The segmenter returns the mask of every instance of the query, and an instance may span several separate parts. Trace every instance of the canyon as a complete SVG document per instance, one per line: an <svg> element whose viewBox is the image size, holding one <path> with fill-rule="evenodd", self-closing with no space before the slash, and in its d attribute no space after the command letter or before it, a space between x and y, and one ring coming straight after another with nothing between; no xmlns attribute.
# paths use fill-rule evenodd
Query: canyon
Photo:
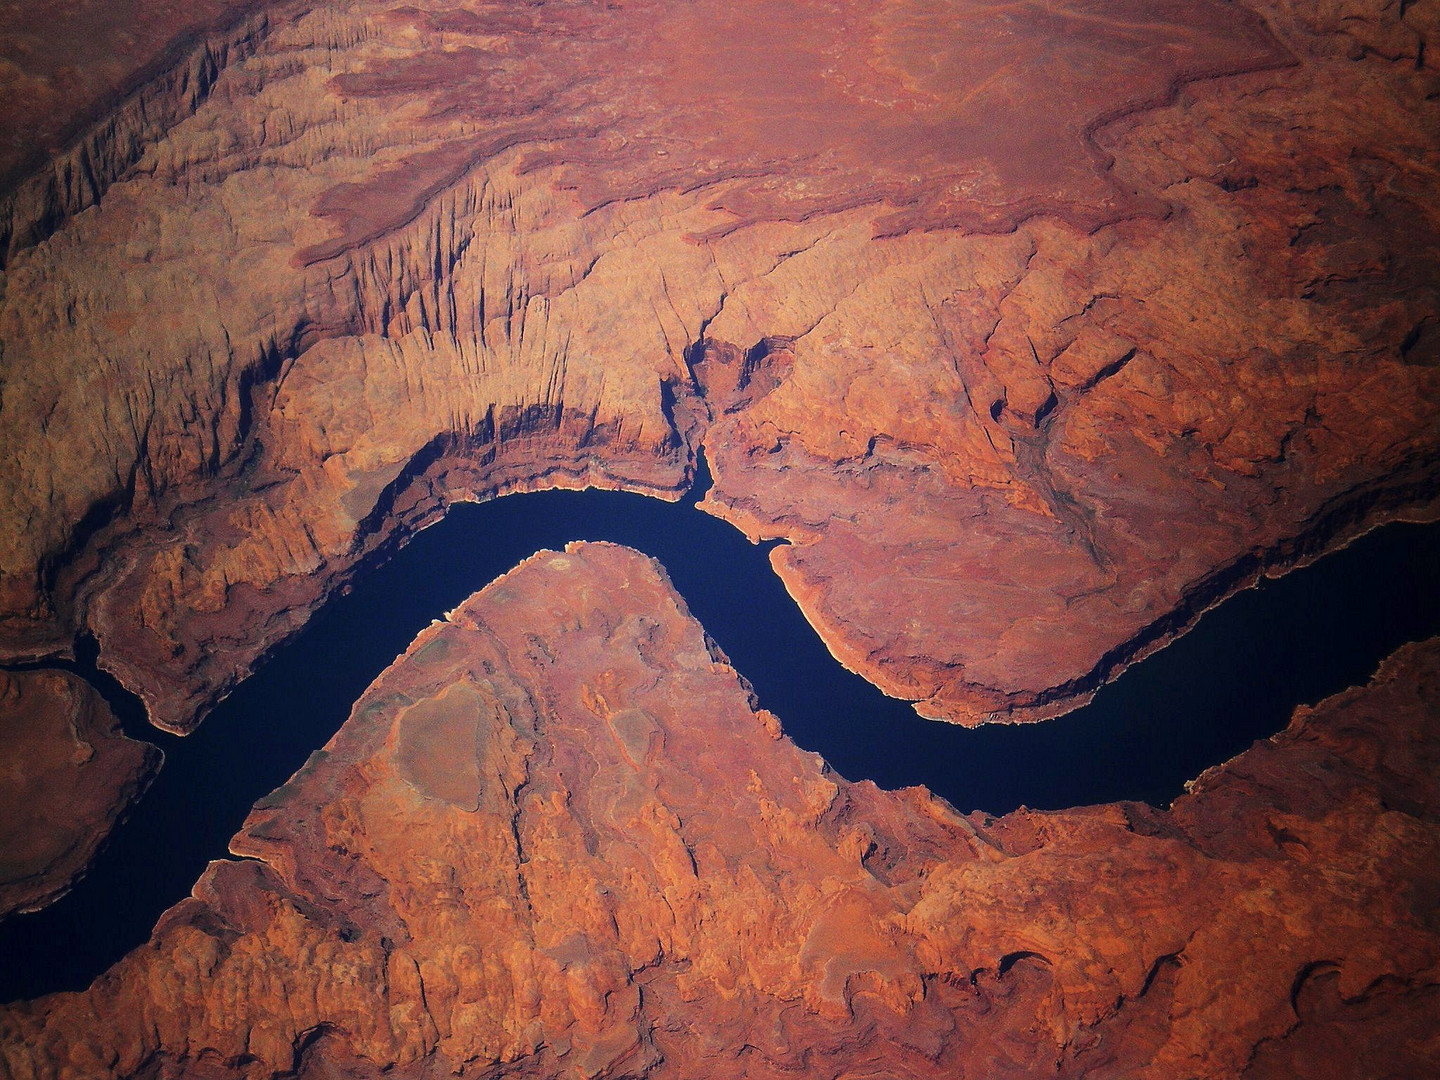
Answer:
<svg viewBox="0 0 1440 1080"><path fill-rule="evenodd" d="M920 787L890 792L835 776L817 756L797 749L686 610L657 563L614 544L577 544L534 556L433 625L361 696L344 728L284 786L257 804L230 849L160 921L153 937L85 991L0 1010L0 1061L13 1077L86 1076L665 1076L1288 1076L1321 1053L1329 1075L1420 1076L1440 1062L1434 1013L1440 946L1432 902L1440 883L1440 748L1433 719L1440 686L1440 640L1402 649L1367 685L1298 712L1286 731L1200 777L1168 811L1132 802L1045 813L961 814Z"/></svg>
<svg viewBox="0 0 1440 1080"><path fill-rule="evenodd" d="M1023 90L1037 60L999 65L1013 20L985 4L815 8L820 28L861 46L843 52L797 28L795 70L767 64L768 39L738 38L705 10L553 3L518 14L507 5L275 7L205 41L205 93L149 142L143 123L161 111L141 93L105 121L116 148L60 158L11 195L0 331L5 347L0 647L12 660L64 652L81 629L166 729L183 731L358 568L460 500L549 486L604 486L676 497L703 441L717 481L707 507L753 535L788 539L776 569L843 662L928 715L963 722L1058 713L1262 568L1306 557L1382 517L1429 512L1436 432L1435 143L1425 4L1330 28L1282 9L1232 32L1233 7L1169 4L1088 38L1067 21L1032 20L1025 47L1066 90L1064 111ZM801 97L832 113L849 101L879 146L798 142L774 126ZM738 54L712 97L689 97L669 57L714 54L722 42ZM1027 157L1004 145L974 153L976 124L1008 130L1048 117ZM1117 54L1139 68L1126 80L1075 81ZM75 173L110 180L98 205L68 194ZM972 34L941 34L929 23L947 11L975 21ZM913 36L977 51L927 57ZM770 27L762 5L743 9L746 26Z"/></svg>
<svg viewBox="0 0 1440 1080"><path fill-rule="evenodd" d="M1074 708L1227 596L1393 520L1435 520L1440 436L1440 7L1433 0L998 2L983 0L392 2L167 4L69 5L53 27L28 3L0 12L7 145L0 154L0 661L0 721L12 786L85 795L0 822L9 907L37 905L65 890L157 765L154 753L120 741L94 693L56 668L85 640L161 729L185 734L322 607L458 503L551 488L606 488L679 500L705 456L715 479L699 507L773 548L773 568L838 661L938 723L1041 722ZM376 1070L707 1075L995 1072L1285 1075L1319 1045L1433 1063L1434 945L1433 645L1402 651L1368 687L1299 714L1286 733L1205 776L1169 811L1127 803L1050 814L960 815L926 792L845 782L785 741L649 562L608 546L538 556L425 633L366 695L327 752L268 801L146 945L90 988L5 1011L0 1053L14 1075L371 1075Z"/></svg>

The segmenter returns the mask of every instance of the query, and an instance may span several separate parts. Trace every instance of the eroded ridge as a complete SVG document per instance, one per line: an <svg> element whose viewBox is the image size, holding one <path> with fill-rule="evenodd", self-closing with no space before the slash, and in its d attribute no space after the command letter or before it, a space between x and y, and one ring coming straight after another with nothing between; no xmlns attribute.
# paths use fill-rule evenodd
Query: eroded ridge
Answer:
<svg viewBox="0 0 1440 1080"><path fill-rule="evenodd" d="M615 545L580 544L531 558L427 630L363 696L340 733L282 788L258 804L231 848L241 859L215 862L142 946L87 990L0 1011L0 1059L14 1076L537 1076L584 1075L759 1077L846 1074L880 1066L893 1076L1288 1076L1322 1050L1330 1069L1354 1061L1412 1076L1436 1066L1431 1028L1440 940L1424 906L1440 868L1435 693L1440 683L1440 642L1404 648L1370 684L1298 713L1288 730L1200 778L1168 813L1129 803L1060 812L962 816L921 788L892 793L842 779L792 745L686 611L655 562Z"/></svg>
<svg viewBox="0 0 1440 1080"><path fill-rule="evenodd" d="M183 731L336 589L457 500L552 486L603 486L675 496L704 440L718 481L707 506L753 534L788 538L777 568L842 661L930 715L965 722L1061 712L1230 590L1389 517L1425 514L1435 491L1437 290L1434 16L1424 3L1339 20L1276 3L1123 5L946 3L790 5L363 3L268 8L225 49L211 42L179 108L122 108L98 135L125 143L114 171L76 200L36 201L12 236L0 309L0 644L10 658L57 654L87 630L101 641L102 663L144 698L157 724Z"/></svg>
<svg viewBox="0 0 1440 1080"><path fill-rule="evenodd" d="M83 871L124 810L145 790L163 758L158 748L125 737L103 699L80 677L58 670L0 671L0 741L6 748L5 764L0 774L0 919L14 912L36 910L66 892Z"/></svg>

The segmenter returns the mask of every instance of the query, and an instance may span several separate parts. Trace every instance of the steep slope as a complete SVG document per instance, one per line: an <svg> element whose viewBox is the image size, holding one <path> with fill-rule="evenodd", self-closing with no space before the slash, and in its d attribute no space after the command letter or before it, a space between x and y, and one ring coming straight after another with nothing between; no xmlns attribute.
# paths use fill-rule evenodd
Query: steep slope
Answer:
<svg viewBox="0 0 1440 1080"><path fill-rule="evenodd" d="M1420 1076L1440 1063L1432 1022L1440 953L1432 906L1440 856L1439 642L1406 648L1370 684L1298 713L1287 731L1203 776L1168 813L1130 803L1060 812L962 816L920 788L890 794L842 779L793 746L690 617L656 564L625 548L581 544L535 556L431 627L362 697L342 731L281 789L258 805L231 847L241 859L216 862L142 946L82 994L61 994L0 1012L0 1060L10 1076L783 1076L1117 1076L1278 1076L1322 1045L1333 1076L1355 1061Z"/></svg>
<svg viewBox="0 0 1440 1080"><path fill-rule="evenodd" d="M60 159L15 196L0 310L0 643L11 658L62 654L80 629L99 637L103 664L144 697L157 724L183 731L326 596L453 501L536 487L594 485L674 495L703 440L718 480L707 506L754 534L789 538L776 566L843 662L936 717L1034 719L1066 708L1257 572L1324 549L1378 518L1427 513L1435 492L1437 272L1434 3L1311 10L1198 1L1123 6L927 3L773 5L353 3L258 10L177 67L170 108L140 94L82 140L90 160L117 163L73 198L74 159Z"/></svg>
<svg viewBox="0 0 1440 1080"><path fill-rule="evenodd" d="M65 892L85 867L122 812L143 792L163 757L154 746L124 737L117 721L98 694L79 677L60 671L0 672L0 742L5 748L4 766L0 768L0 918L15 911L38 909Z"/></svg>

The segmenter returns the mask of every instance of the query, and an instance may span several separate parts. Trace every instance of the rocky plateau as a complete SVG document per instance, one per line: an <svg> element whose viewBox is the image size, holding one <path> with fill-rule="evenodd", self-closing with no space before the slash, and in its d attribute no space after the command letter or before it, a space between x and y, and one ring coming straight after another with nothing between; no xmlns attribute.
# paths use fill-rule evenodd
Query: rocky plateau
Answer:
<svg viewBox="0 0 1440 1080"><path fill-rule="evenodd" d="M1440 3L1435 0L688 0L387 0L19 3L0 14L0 570L1 910L42 904L72 881L155 766L82 682L54 667L86 639L160 727L183 734L331 597L457 503L546 488L604 487L678 499L704 453L716 481L700 507L775 547L773 567L840 662L940 722L1040 721L1072 708L1229 594L1393 519L1433 520L1440 488ZM1169 811L1133 805L967 818L927 794L846 782L788 743L646 560L593 545L537 557L434 627L371 688L331 747L254 813L233 847L139 949L84 993L13 1005L0 1021L0 1068L15 1076L396 1075L1296 1075L1320 1062L1368 1061L1396 1076L1433 1074L1436 1058L1435 646L1405 650L1370 685L1298 715L1287 732L1206 776Z"/></svg>
<svg viewBox="0 0 1440 1080"><path fill-rule="evenodd" d="M717 481L706 506L755 536L786 537L775 566L840 660L928 714L958 721L1037 718L1066 708L1260 570L1310 556L1379 518L1426 512L1434 494L1437 321L1437 81L1426 49L1435 5L1244 6L1207 0L1049 7L954 3L266 5L217 25L169 80L146 85L8 196L1 320L0 647L14 659L64 652L80 630L99 638L102 664L145 699L157 724L182 732L347 578L456 501L548 486L610 486L674 496L704 443Z"/></svg>
<svg viewBox="0 0 1440 1080"><path fill-rule="evenodd" d="M125 737L103 699L83 679L57 669L0 673L0 739L6 750L0 776L0 916L39 907L56 897L81 873L119 816L143 790L161 762L161 752L152 745Z"/></svg>
<svg viewBox="0 0 1440 1080"><path fill-rule="evenodd" d="M1435 918L1440 878L1440 640L1402 649L1369 684L1297 713L1287 730L1201 777L1167 812L1132 802L1049 813L961 814L920 788L889 792L841 778L790 742L687 611L657 564L621 546L580 544L536 555L435 624L363 695L340 733L282 788L257 804L231 849L160 922L153 937L85 991L0 1010L0 1068L15 1077L679 1076L684 1077L1247 1077L1431 1075L1440 1063L1440 927Z"/></svg>

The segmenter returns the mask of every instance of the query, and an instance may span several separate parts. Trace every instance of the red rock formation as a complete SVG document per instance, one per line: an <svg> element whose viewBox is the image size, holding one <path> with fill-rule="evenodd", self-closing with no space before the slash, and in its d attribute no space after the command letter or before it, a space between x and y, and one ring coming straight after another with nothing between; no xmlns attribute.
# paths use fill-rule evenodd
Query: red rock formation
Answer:
<svg viewBox="0 0 1440 1080"><path fill-rule="evenodd" d="M182 731L333 590L456 500L539 487L597 485L673 495L703 439L719 481L707 505L753 533L789 537L776 565L838 656L885 688L946 719L1033 718L1065 709L1254 574L1332 545L1372 520L1430 512L1437 446L1437 137L1432 4L1339 10L1195 0L1106 7L983 3L506 4L267 6L84 137L96 181L74 198L65 158L15 196L0 314L5 379L0 430L0 646L10 657L61 653L82 627L101 639L103 663L146 699L158 724Z"/></svg>
<svg viewBox="0 0 1440 1080"><path fill-rule="evenodd" d="M119 817L143 791L162 760L158 748L124 737L105 702L80 678L58 671L0 672L0 744L6 748L0 771L0 915L39 908L63 894L82 872Z"/></svg>
<svg viewBox="0 0 1440 1080"><path fill-rule="evenodd" d="M96 203L110 183L129 169L147 145L204 100L217 67L229 61L232 45L242 45L256 27L228 32L259 0L73 0L65 5L12 3L0 10L0 131L7 133L0 145L0 270L17 248L28 247L48 234L54 218L77 213ZM125 102L112 116L117 100Z"/></svg>
<svg viewBox="0 0 1440 1080"><path fill-rule="evenodd" d="M1389 517L1433 514L1440 425L1440 137L1435 4L1177 0L1095 5L974 0L582 2L126 3L0 10L0 357L0 655L62 655L82 629L163 726L182 731L332 592L458 500L545 487L606 486L674 496L703 442L718 480L704 506L756 536L786 536L775 566L842 661L944 719L1037 718L1068 708L1229 591ZM1408 651L1367 690L1340 697L1203 781L1169 813L1133 806L967 819L926 795L844 783L783 740L647 563L610 548L539 557L432 630L371 691L330 749L254 815L235 845L246 861L217 863L142 948L89 990L6 1012L2 1059L15 1076L485 1071L744 1074L1283 1075L1354 1059L1398 1072L1435 1071L1435 647ZM0 741L29 819L6 824L0 908L36 904L65 886L152 764L67 676L24 675L0 699Z"/></svg>
<svg viewBox="0 0 1440 1080"><path fill-rule="evenodd" d="M530 559L426 631L362 697L345 726L289 783L258 805L231 847L241 859L214 863L142 946L82 994L57 995L0 1012L0 1062L13 1077L526 1076L1049 1076L1218 1077L1283 1075L1323 1050L1329 1075L1383 1059L1401 1076L1429 1075L1440 1063L1432 1019L1440 956L1433 901L1440 874L1439 642L1402 649L1367 686L1298 712L1287 731L1202 776L1169 812L1129 803L1051 813L961 814L920 788L891 793L843 780L784 738L648 559L613 545L575 545Z"/></svg>

